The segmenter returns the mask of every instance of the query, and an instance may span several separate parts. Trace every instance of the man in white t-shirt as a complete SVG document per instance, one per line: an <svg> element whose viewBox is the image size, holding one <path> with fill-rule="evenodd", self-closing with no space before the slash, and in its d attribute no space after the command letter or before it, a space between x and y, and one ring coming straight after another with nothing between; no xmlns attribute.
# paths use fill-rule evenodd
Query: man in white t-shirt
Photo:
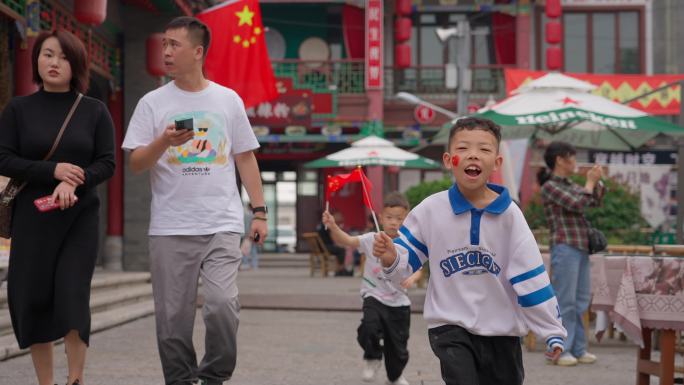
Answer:
<svg viewBox="0 0 684 385"><path fill-rule="evenodd" d="M166 26L163 48L165 69L173 81L147 94L139 101L128 127L123 148L131 152L129 165L135 173L150 170L152 196L150 229L150 264L152 276L158 346L166 384L192 384L199 379L201 384L221 384L231 377L236 364L236 339L239 309L236 275L241 261L240 236L245 230L256 241L262 244L267 235L266 211L258 165L253 152L259 145L250 126L242 100L234 91L205 79L202 69L210 39L209 29L193 17L178 17ZM199 277L203 283L204 302L202 312L206 327L205 354L198 366L192 339ZM248 230L244 228L242 203L236 181L236 166L254 208L254 217Z"/></svg>

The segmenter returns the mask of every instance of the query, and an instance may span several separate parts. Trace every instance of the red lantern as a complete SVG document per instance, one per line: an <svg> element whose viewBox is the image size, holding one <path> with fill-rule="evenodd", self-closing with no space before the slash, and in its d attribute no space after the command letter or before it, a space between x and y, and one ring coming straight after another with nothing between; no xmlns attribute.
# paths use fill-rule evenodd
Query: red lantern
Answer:
<svg viewBox="0 0 684 385"><path fill-rule="evenodd" d="M398 16L407 16L411 15L412 11L412 7L411 0L396 0L395 7L395 11Z"/></svg>
<svg viewBox="0 0 684 385"><path fill-rule="evenodd" d="M398 42L403 42L411 39L412 22L410 18L404 17L400 17L395 20L395 40Z"/></svg>
<svg viewBox="0 0 684 385"><path fill-rule="evenodd" d="M411 47L410 43L406 42L404 43L400 43L395 46L395 66L398 68L406 68L410 67L411 63Z"/></svg>
<svg viewBox="0 0 684 385"><path fill-rule="evenodd" d="M560 46L556 45L557 46L550 46L546 48L546 62L548 70L560 70L562 66L563 60L563 54Z"/></svg>
<svg viewBox="0 0 684 385"><path fill-rule="evenodd" d="M555 20L551 20L546 23L545 30L545 38L547 43L552 44L557 44L561 42L562 38L562 25L559 21Z"/></svg>
<svg viewBox="0 0 684 385"><path fill-rule="evenodd" d="M560 17L562 13L562 9L561 0L546 0L546 8L545 6L546 16L549 18L558 18Z"/></svg>
<svg viewBox="0 0 684 385"><path fill-rule="evenodd" d="M98 25L105 21L107 13L107 0L74 0L74 14L77 20L82 23L92 25Z"/></svg>
<svg viewBox="0 0 684 385"><path fill-rule="evenodd" d="M160 33L156 33L149 36L146 41L146 58L147 70L149 74L155 77L160 77L166 74L163 57L163 42L164 34Z"/></svg>

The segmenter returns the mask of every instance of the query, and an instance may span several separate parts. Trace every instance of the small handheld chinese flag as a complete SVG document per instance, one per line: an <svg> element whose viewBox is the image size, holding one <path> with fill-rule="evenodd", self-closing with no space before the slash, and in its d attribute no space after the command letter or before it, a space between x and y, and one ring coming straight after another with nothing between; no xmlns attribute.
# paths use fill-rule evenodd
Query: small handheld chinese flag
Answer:
<svg viewBox="0 0 684 385"><path fill-rule="evenodd" d="M258 0L230 0L195 15L208 26L211 32L211 42L205 62L205 70L208 78L237 92L243 100L246 108L255 106L262 102L272 100L278 96L275 79L265 43L264 32Z"/></svg>
<svg viewBox="0 0 684 385"><path fill-rule="evenodd" d="M331 193L338 191L344 187L348 183L357 182L361 182L363 187L363 197L364 203L371 211L373 210L372 203L370 199L370 192L372 188L372 185L370 181L363 172L363 170L359 167L350 173L334 175L334 176L329 175L327 180L326 191L326 201L329 201Z"/></svg>

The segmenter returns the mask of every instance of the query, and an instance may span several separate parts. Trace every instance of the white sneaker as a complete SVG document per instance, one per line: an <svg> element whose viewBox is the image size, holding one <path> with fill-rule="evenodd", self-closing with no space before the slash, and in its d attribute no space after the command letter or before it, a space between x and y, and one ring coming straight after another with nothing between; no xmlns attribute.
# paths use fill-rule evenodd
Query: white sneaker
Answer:
<svg viewBox="0 0 684 385"><path fill-rule="evenodd" d="M386 383L388 385L409 385L409 383L402 374L401 376L394 381L395 382L390 382L388 379Z"/></svg>
<svg viewBox="0 0 684 385"><path fill-rule="evenodd" d="M596 362L597 358L597 356L588 352L585 352L582 356L577 359L578 362L582 364L592 364Z"/></svg>
<svg viewBox="0 0 684 385"><path fill-rule="evenodd" d="M563 353L560 357L556 363L556 365L561 366L576 366L578 362L577 358L575 358L572 354L568 353Z"/></svg>
<svg viewBox="0 0 684 385"><path fill-rule="evenodd" d="M377 371L380 367L382 363L382 360L364 360L364 368L362 372L362 380L366 382L371 382L374 378Z"/></svg>

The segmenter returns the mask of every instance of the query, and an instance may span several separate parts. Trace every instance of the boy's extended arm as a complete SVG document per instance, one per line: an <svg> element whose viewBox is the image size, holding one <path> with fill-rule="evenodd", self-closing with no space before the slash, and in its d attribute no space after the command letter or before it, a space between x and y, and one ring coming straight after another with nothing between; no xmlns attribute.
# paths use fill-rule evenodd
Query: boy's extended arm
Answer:
<svg viewBox="0 0 684 385"><path fill-rule="evenodd" d="M506 276L517 296L517 301L522 310L523 317L530 330L544 340L549 350L564 349L564 343L567 333L561 322L560 309L536 243L530 230L526 229L529 234L525 234L514 249L509 265L506 271Z"/></svg>
<svg viewBox="0 0 684 385"><path fill-rule="evenodd" d="M349 235L338 226L336 225L330 227L330 232L332 240L339 246L357 248L361 245L360 244L358 237Z"/></svg>
<svg viewBox="0 0 684 385"><path fill-rule="evenodd" d="M322 220L323 224L327 226L329 230L330 235L334 243L339 246L346 247L358 248L360 245L359 237L351 236L345 232L339 227L335 221L334 217L327 211L323 212Z"/></svg>

